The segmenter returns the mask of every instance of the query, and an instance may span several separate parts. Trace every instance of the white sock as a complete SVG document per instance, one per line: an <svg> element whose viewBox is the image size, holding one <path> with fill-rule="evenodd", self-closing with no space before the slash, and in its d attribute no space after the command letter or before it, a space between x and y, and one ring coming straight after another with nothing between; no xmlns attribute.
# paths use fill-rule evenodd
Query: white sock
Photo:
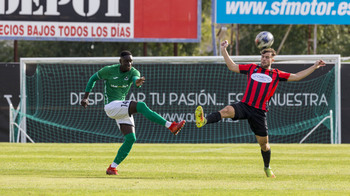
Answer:
<svg viewBox="0 0 350 196"><path fill-rule="evenodd" d="M117 165L114 161L111 165L112 168L116 168L118 165L118 163Z"/></svg>
<svg viewBox="0 0 350 196"><path fill-rule="evenodd" d="M171 126L172 122L167 121L165 125L167 129L168 128Z"/></svg>

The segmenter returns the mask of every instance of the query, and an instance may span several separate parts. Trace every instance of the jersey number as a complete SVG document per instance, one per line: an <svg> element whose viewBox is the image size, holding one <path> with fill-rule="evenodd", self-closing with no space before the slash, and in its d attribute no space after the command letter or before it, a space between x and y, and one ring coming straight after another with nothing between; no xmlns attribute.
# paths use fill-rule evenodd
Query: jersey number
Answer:
<svg viewBox="0 0 350 196"><path fill-rule="evenodd" d="M126 102L125 100L123 103L122 101L121 107L128 107L127 103L128 104L127 100Z"/></svg>

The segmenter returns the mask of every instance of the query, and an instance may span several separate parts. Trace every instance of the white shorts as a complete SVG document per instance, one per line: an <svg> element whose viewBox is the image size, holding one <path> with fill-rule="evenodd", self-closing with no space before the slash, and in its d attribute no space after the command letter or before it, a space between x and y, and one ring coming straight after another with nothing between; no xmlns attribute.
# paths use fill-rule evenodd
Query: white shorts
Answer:
<svg viewBox="0 0 350 196"><path fill-rule="evenodd" d="M134 126L134 119L132 115L130 117L129 114L129 106L131 101L127 100L129 101L113 101L108 104L104 106L104 109L108 117L109 117L116 120L118 126L120 129L120 124L127 124L133 126Z"/></svg>

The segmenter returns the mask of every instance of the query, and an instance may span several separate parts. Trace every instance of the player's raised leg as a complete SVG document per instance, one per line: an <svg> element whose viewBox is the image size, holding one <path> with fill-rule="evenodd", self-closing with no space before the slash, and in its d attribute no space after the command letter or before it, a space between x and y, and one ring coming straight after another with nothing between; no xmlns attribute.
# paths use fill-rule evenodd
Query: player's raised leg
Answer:
<svg viewBox="0 0 350 196"><path fill-rule="evenodd" d="M140 113L146 117L149 120L158 124L166 127L175 135L177 135L183 127L184 126L186 122L185 120L178 122L170 122L165 119L157 113L153 111L143 102L136 102L132 101L130 105L130 113L132 114L136 113Z"/></svg>
<svg viewBox="0 0 350 196"><path fill-rule="evenodd" d="M217 112L210 113L207 117L204 117L204 112L202 107L200 106L197 107L195 113L196 121L196 125L198 128L202 127L207 124L214 123L221 121L222 118L233 118L235 114L235 112L234 108L230 105L229 105Z"/></svg>

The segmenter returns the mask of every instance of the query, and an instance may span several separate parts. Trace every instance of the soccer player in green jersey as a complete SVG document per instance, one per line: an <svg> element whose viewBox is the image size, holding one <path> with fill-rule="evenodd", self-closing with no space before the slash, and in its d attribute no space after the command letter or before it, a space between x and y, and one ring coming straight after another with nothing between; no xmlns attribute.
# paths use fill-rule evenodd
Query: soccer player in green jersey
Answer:
<svg viewBox="0 0 350 196"><path fill-rule="evenodd" d="M97 80L105 80L104 87L104 92L105 104L104 109L108 117L115 119L117 124L125 139L112 163L107 169L106 174L111 175L118 175L116 168L128 155L132 147L136 140L133 114L138 113L142 114L151 121L166 127L175 135L177 135L184 125L186 121L176 122L170 122L166 120L161 116L147 107L146 103L128 100L124 100L129 91L132 84L134 84L138 89L145 81L145 77L140 77L140 72L132 66L133 61L131 51L122 51L120 57L119 64L112 65L104 67L91 76L86 87L84 98L81 100L81 104L85 109L88 105L88 100L89 94L93 88Z"/></svg>

